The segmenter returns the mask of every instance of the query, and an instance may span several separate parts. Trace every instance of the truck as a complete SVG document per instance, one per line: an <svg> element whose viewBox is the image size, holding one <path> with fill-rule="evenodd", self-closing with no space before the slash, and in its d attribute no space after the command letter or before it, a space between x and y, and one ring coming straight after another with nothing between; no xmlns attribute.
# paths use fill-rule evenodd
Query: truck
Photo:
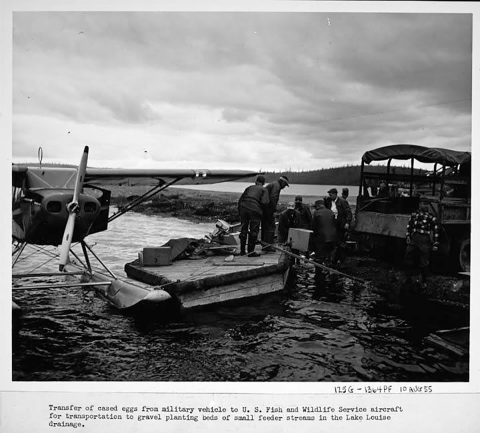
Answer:
<svg viewBox="0 0 480 433"><path fill-rule="evenodd" d="M442 266L447 265L452 270L470 272L471 202L471 152L421 146L410 144L395 144L374 149L364 153L361 160L359 192L355 212L354 232L359 236L360 242L370 248L401 257L405 250L406 229L411 214L416 211L421 203L428 204L429 212L437 218L440 229L440 247L434 258Z"/></svg>

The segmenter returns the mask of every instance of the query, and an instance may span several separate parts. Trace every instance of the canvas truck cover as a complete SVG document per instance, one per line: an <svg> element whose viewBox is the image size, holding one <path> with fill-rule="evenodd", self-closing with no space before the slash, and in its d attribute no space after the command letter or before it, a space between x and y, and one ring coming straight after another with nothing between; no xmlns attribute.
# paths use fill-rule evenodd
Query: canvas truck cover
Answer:
<svg viewBox="0 0 480 433"><path fill-rule="evenodd" d="M439 148L432 148L409 144L399 144L397 145L392 145L379 148L365 152L361 159L364 163L369 164L373 161L378 161L387 160L391 158L395 159L406 160L413 158L423 163L439 163L448 166L454 166L458 164L471 163L471 153Z"/></svg>

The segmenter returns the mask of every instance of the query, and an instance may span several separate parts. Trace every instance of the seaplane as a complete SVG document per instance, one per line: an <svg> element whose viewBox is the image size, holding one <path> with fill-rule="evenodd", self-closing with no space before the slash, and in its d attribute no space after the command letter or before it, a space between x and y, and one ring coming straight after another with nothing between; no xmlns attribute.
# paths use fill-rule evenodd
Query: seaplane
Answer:
<svg viewBox="0 0 480 433"><path fill-rule="evenodd" d="M86 240L92 234L107 230L110 223L172 185L190 185L211 184L249 178L260 173L244 170L144 169L117 169L88 167L89 146L85 146L78 167L56 166L42 166L43 150L39 149L39 164L12 164L12 278L14 283L23 278L61 277L61 283L43 285L39 282L20 286L19 289L48 289L54 287L82 287L94 290L99 296L118 309L125 310L141 304L156 305L170 299L170 294L160 288L116 275L107 267ZM58 268L49 272L15 272L15 267L28 244L42 250L50 245L57 253L52 253L58 261ZM111 192L107 186L126 186L145 185L147 191L113 213L110 212ZM13 300L13 313L18 316L21 307ZM77 254L71 245L81 245L82 253ZM91 266L94 259L97 266Z"/></svg>

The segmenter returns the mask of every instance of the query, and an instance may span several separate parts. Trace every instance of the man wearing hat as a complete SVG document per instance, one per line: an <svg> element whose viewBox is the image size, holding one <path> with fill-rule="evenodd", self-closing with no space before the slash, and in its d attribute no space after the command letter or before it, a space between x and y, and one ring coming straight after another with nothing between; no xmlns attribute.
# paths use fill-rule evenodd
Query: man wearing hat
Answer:
<svg viewBox="0 0 480 433"><path fill-rule="evenodd" d="M298 228L299 226L300 217L299 212L295 208L295 204L292 202L288 202L286 210L280 213L279 217L278 232L278 241L281 245L288 241L288 233L290 228Z"/></svg>
<svg viewBox="0 0 480 433"><path fill-rule="evenodd" d="M263 213L269 202L268 192L264 186L265 180L265 176L259 175L256 179L255 184L247 187L241 196L238 203L238 208L241 222L240 239L240 255L246 255L246 250L247 238L248 236L248 257L257 257L260 255L254 251L258 236Z"/></svg>
<svg viewBox="0 0 480 433"><path fill-rule="evenodd" d="M343 243L345 239L345 233L349 230L352 219L352 214L350 206L347 201L340 197L338 197L338 192L336 188L333 188L328 191L328 197L325 197L324 202L326 208L332 210L335 217L336 222L337 234L337 252L339 255Z"/></svg>
<svg viewBox="0 0 480 433"><path fill-rule="evenodd" d="M336 222L334 214L331 210L326 208L323 200L317 200L314 205L315 210L313 214L312 223L312 246L315 253L315 260L319 263L325 263L329 264L333 257L332 257L336 243L337 237ZM316 279L323 278L323 272L316 266Z"/></svg>
<svg viewBox="0 0 480 433"><path fill-rule="evenodd" d="M343 187L345 188L342 188L342 196L341 196L344 200L348 200L347 199L349 195L349 189L347 187Z"/></svg>
<svg viewBox="0 0 480 433"><path fill-rule="evenodd" d="M287 176L281 176L278 180L274 181L266 186L269 196L269 203L263 215L262 224L262 241L271 245L274 243L275 229L275 214L279 200L281 190L290 185ZM272 247L263 247L264 251L275 251Z"/></svg>
<svg viewBox="0 0 480 433"><path fill-rule="evenodd" d="M309 230L311 227L312 215L309 206L303 203L303 199L302 196L296 196L295 199L295 208L299 213L300 219L299 224L299 228Z"/></svg>

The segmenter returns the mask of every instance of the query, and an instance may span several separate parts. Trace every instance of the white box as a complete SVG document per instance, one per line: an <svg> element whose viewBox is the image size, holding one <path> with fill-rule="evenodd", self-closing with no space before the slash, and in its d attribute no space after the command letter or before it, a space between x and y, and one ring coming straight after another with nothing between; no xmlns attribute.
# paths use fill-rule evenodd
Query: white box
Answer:
<svg viewBox="0 0 480 433"><path fill-rule="evenodd" d="M311 230L295 228L290 228L288 233L288 237L287 241L292 244L291 248L294 249L305 252L309 250L310 235L313 233Z"/></svg>
<svg viewBox="0 0 480 433"><path fill-rule="evenodd" d="M223 242L221 243L228 245L234 245L239 246L240 244L239 233L232 233L230 234L226 234L223 239Z"/></svg>

